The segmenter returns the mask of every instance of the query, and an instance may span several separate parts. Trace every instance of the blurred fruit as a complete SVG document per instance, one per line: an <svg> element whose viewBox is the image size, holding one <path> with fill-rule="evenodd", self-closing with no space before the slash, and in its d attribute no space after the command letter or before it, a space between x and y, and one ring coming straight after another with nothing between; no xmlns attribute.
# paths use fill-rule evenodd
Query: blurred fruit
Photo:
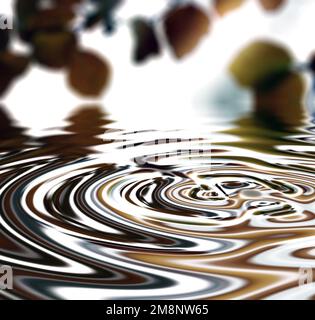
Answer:
<svg viewBox="0 0 315 320"><path fill-rule="evenodd" d="M153 55L160 55L160 48L158 40L153 24L149 21L139 18L132 21L132 25L133 35L135 39L135 46L134 50L133 59L136 62L140 62L145 61L149 57Z"/></svg>
<svg viewBox="0 0 315 320"><path fill-rule="evenodd" d="M35 35L32 42L34 51L33 50L33 55L36 60L41 64L48 67L53 68L61 68L69 64L72 55L75 50L77 42L74 34L68 31L59 31L55 32L40 32Z"/></svg>
<svg viewBox="0 0 315 320"><path fill-rule="evenodd" d="M9 42L10 33L8 29L2 30L0 28L0 51L6 50Z"/></svg>
<svg viewBox="0 0 315 320"><path fill-rule="evenodd" d="M164 27L167 39L174 53L177 58L181 58L193 50L199 43L201 39L204 35L208 33L210 26L210 19L204 11L198 7L192 4L187 5L173 8L168 12L164 18Z"/></svg>
<svg viewBox="0 0 315 320"><path fill-rule="evenodd" d="M214 3L215 8L218 14L222 16L223 16L231 11L232 11L239 8L240 6L244 4L246 0L215 0Z"/></svg>
<svg viewBox="0 0 315 320"><path fill-rule="evenodd" d="M267 85L270 81L274 82L277 77L281 77L283 73L286 73L291 67L293 59L287 49L273 42L261 41L257 41L242 49L241 51L229 66L229 70L237 82L241 85L246 87L255 88Z"/></svg>
<svg viewBox="0 0 315 320"><path fill-rule="evenodd" d="M314 74L315 72L315 53L312 53L312 54L309 59L308 67Z"/></svg>
<svg viewBox="0 0 315 320"><path fill-rule="evenodd" d="M1 69L0 78L0 95L2 95L7 90L14 79L22 74L27 68L29 64L30 60L28 57L23 56L8 52L1 52L0 55L0 71Z"/></svg>
<svg viewBox="0 0 315 320"><path fill-rule="evenodd" d="M265 10L269 11L273 11L278 9L284 4L286 0L259 0L259 1Z"/></svg>
<svg viewBox="0 0 315 320"><path fill-rule="evenodd" d="M108 84L110 79L110 68L107 62L106 62L95 54L91 52L85 51L78 51L73 54L69 68L68 81L72 88L82 95L89 96L99 96Z"/></svg>
<svg viewBox="0 0 315 320"><path fill-rule="evenodd" d="M254 93L255 105L255 110L258 116L262 116L283 126L297 125L301 124L305 116L304 101L303 103L306 91L306 85L305 80L302 75L292 72L288 72L275 86L268 89L256 89Z"/></svg>
<svg viewBox="0 0 315 320"><path fill-rule="evenodd" d="M63 1L59 0L52 0L51 2L52 6L45 8L40 7L40 0L34 0L27 1L23 0L17 0L15 5L16 11L16 16L18 23L18 29L21 39L27 42L31 41L33 36L38 32L45 31L59 31L67 29L75 16L75 5L82 1L80 0L67 0Z"/></svg>

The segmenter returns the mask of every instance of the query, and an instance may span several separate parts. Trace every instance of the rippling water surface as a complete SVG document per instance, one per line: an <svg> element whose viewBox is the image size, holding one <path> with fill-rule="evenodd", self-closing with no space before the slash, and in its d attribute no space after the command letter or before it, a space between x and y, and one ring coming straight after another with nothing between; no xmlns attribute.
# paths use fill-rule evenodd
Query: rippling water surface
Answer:
<svg viewBox="0 0 315 320"><path fill-rule="evenodd" d="M315 268L315 166L314 127L311 121L303 127L285 130L266 127L249 117L228 124L216 125L204 123L198 130L175 129L170 131L112 129L116 128L99 107L80 108L68 119L65 128L44 132L40 138L28 136L26 129L16 126L2 108L0 114L0 143L1 263L14 267L14 290L0 291L1 298L10 299L240 299L290 298L309 299L315 297L315 288L312 283L299 287L299 268Z"/></svg>

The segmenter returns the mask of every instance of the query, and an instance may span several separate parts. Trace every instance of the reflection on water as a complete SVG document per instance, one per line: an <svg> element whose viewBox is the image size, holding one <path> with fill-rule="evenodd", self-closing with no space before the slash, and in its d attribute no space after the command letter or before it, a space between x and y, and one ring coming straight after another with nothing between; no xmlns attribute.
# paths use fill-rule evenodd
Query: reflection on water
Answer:
<svg viewBox="0 0 315 320"><path fill-rule="evenodd" d="M315 286L298 287L300 267L315 267L315 219L314 128L312 124L288 130L267 127L249 117L227 125L222 130L211 132L205 124L198 133L185 130L128 132L124 130L111 130L111 123L100 106L79 108L67 121L67 125L60 134L43 133L41 138L27 136L24 129L14 125L4 108L0 109L1 139L0 143L1 263L14 266L14 291L0 291L1 298L54 299L175 299L201 299L308 298L315 298Z"/></svg>

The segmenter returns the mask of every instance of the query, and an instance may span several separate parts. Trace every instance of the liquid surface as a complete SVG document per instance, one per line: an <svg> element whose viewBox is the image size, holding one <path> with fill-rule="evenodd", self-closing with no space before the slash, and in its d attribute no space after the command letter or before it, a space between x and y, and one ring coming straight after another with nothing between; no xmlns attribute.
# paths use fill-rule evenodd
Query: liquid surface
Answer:
<svg viewBox="0 0 315 320"><path fill-rule="evenodd" d="M315 125L310 121L304 126L287 130L267 127L249 117L217 127L205 124L197 130L188 131L180 128L169 131L113 129L112 123L100 107L80 108L67 121L67 125L56 133L48 131L38 138L29 136L26 130L15 125L1 108L0 176L1 232L0 263L14 267L14 290L0 290L1 299L276 299L314 299L315 291L312 275L306 284L300 285L302 272L311 272L315 265L315 151L314 140Z"/></svg>

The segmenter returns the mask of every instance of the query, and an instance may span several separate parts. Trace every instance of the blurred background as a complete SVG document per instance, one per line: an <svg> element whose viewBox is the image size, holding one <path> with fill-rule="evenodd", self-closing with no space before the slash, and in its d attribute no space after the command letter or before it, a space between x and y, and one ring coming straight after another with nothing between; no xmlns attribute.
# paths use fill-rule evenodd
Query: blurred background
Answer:
<svg viewBox="0 0 315 320"><path fill-rule="evenodd" d="M29 68L23 79L16 82L2 98L3 103L16 121L29 128L35 136L44 128L61 126L67 114L82 104L93 102L102 104L114 120L118 120L122 126L133 129L143 127L152 129L157 127L182 128L198 125L198 119L203 117L233 119L240 117L251 109L251 92L240 88L233 80L227 71L227 67L233 57L240 49L257 38L271 39L287 46L299 61L304 62L313 51L315 46L311 33L315 26L314 14L315 4L313 0L290 0L279 10L266 12L257 1L251 0L222 17L212 17L211 30L193 51L180 60L175 59L169 50L163 50L160 56L154 57L139 65L133 64L132 53L133 44L129 21L136 16L152 18L162 13L168 1L162 0L141 1L137 0L127 0L118 8L116 14L118 23L117 30L112 35L105 35L102 28L96 28L83 32L80 41L83 46L106 56L112 66L112 79L109 87L102 96L96 99L86 99L69 90L62 71L52 72L36 64ZM13 15L12 9L13 1L7 0L1 2L1 12L9 16ZM209 11L213 10L213 4L210 0L195 1ZM24 52L29 49L18 40L12 44L15 50Z"/></svg>

